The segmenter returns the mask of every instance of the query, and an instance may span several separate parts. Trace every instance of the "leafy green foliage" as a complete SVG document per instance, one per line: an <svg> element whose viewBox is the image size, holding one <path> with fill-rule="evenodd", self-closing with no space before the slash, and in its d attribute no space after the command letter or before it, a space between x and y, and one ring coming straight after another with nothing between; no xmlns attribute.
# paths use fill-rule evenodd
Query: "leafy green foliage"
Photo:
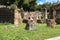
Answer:
<svg viewBox="0 0 60 40"><path fill-rule="evenodd" d="M0 0L0 4L3 5L10 5L14 3L16 1L14 0Z"/></svg>
<svg viewBox="0 0 60 40"><path fill-rule="evenodd" d="M26 11L34 10L35 9L36 1L36 0L20 0L18 4L18 7L22 8L21 7Z"/></svg>
<svg viewBox="0 0 60 40"><path fill-rule="evenodd" d="M47 3L42 4L44 5L39 5L37 6L37 10L41 11L45 11L44 10L46 7L49 12L50 8L51 10L52 4L47 2Z"/></svg>
<svg viewBox="0 0 60 40"><path fill-rule="evenodd" d="M38 10L39 11L43 11L45 7L46 7L49 12L51 6L58 3L58 2L52 4L47 2L42 5L37 5L36 0L0 0L0 4L2 5L6 5L6 6L14 4L20 8L23 8L25 12L26 11L33 11Z"/></svg>
<svg viewBox="0 0 60 40"><path fill-rule="evenodd" d="M17 5L13 4L10 6L11 11L14 12L14 9L15 11L16 6Z"/></svg>

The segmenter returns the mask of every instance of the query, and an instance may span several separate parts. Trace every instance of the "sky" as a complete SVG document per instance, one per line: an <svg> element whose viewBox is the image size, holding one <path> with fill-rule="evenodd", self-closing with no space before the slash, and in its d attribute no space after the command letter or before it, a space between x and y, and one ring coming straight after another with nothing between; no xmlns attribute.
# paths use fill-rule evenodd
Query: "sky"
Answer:
<svg viewBox="0 0 60 40"><path fill-rule="evenodd" d="M50 3L56 2L58 1L56 0L37 0L37 4L42 4L48 2L52 2ZM59 2L60 0L58 0Z"/></svg>

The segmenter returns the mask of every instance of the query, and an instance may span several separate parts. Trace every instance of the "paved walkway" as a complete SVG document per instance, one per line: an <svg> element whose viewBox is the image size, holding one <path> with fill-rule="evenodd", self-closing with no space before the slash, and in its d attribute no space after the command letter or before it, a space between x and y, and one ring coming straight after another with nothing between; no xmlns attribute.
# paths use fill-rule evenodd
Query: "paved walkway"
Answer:
<svg viewBox="0 0 60 40"><path fill-rule="evenodd" d="M60 36L56 37L50 38L48 39L44 39L47 40L60 40Z"/></svg>

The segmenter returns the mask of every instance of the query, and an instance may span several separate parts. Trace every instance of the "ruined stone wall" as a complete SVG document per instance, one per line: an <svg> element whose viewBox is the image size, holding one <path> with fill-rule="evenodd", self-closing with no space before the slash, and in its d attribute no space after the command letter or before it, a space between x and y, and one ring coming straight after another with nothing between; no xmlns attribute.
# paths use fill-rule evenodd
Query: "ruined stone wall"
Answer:
<svg viewBox="0 0 60 40"><path fill-rule="evenodd" d="M56 11L56 18L60 18L60 10L58 11Z"/></svg>
<svg viewBox="0 0 60 40"><path fill-rule="evenodd" d="M32 16L35 23L38 19L37 20L38 17L38 15L40 20L42 15L41 12L20 12L22 11L20 9L16 7L15 11L13 12L15 13L12 13L9 7L4 6L0 6L0 22L7 22L17 24L23 23L22 22L24 18L25 19L29 20L29 17ZM23 13L23 17L22 19L22 14Z"/></svg>
<svg viewBox="0 0 60 40"><path fill-rule="evenodd" d="M60 10L58 11L56 11L56 20L57 24L60 24Z"/></svg>
<svg viewBox="0 0 60 40"><path fill-rule="evenodd" d="M22 13L24 14L24 19L30 20L29 19L29 17L32 16L35 23L36 22L38 21L36 20L40 19L41 21L41 16L42 16L41 12L26 12ZM39 18L38 19L38 17L39 17Z"/></svg>
<svg viewBox="0 0 60 40"><path fill-rule="evenodd" d="M53 9L57 10L56 11L56 18L55 16L56 20L56 21L59 25L60 23L60 2L59 4L53 5Z"/></svg>
<svg viewBox="0 0 60 40"><path fill-rule="evenodd" d="M14 16L14 24L18 25L18 24L22 23L22 21L21 14L18 9L15 9Z"/></svg>
<svg viewBox="0 0 60 40"><path fill-rule="evenodd" d="M27 15L30 15L28 17L32 16L35 23L37 21L36 17L36 13L35 12L31 12Z"/></svg>
<svg viewBox="0 0 60 40"><path fill-rule="evenodd" d="M35 12L24 12L24 19L29 20L29 17L32 16L34 21L36 22L36 16Z"/></svg>
<svg viewBox="0 0 60 40"><path fill-rule="evenodd" d="M13 14L10 9L11 8L6 8L5 6L3 7L0 6L0 22L7 22L11 23L18 24L22 23L23 19L24 19L29 20L29 17L32 16L35 23L36 21L37 23L38 18L37 20L38 15L40 20L42 15L41 12L25 12L21 12L16 6L16 8ZM23 13L23 18L22 17L22 13Z"/></svg>
<svg viewBox="0 0 60 40"><path fill-rule="evenodd" d="M23 19L27 19L28 21L28 16L29 12L23 12L24 15Z"/></svg>

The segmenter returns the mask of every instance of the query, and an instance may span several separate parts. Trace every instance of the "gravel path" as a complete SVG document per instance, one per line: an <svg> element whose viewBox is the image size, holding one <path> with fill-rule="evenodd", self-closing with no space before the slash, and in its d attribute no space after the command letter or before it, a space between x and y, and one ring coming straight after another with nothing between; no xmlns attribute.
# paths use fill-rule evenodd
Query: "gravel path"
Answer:
<svg viewBox="0 0 60 40"><path fill-rule="evenodd" d="M48 39L44 39L47 40L60 40L60 36L56 37L50 38Z"/></svg>

